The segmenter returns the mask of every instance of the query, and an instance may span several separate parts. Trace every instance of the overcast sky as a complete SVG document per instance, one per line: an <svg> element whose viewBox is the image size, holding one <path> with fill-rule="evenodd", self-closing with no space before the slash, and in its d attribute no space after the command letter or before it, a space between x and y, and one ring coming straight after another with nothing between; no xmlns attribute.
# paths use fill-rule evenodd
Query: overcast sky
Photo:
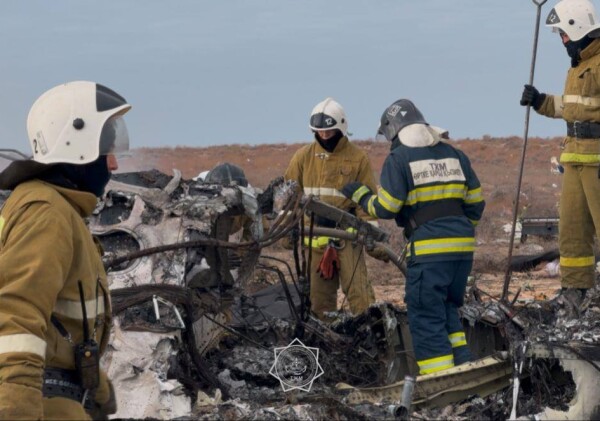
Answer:
<svg viewBox="0 0 600 421"><path fill-rule="evenodd" d="M528 0L215 0L122 0L118 1L58 0L1 0L0 9L0 146L28 151L26 119L31 104L45 90L69 80L93 80L120 92L134 107L126 117L133 147L277 143L307 141L311 136L307 126L312 106L329 95L344 105L355 140L373 137L381 112L397 98L411 98L431 124L449 128L452 138L523 135L525 109L517 104L524 84L528 80L533 40L536 6ZM543 8L535 81L541 91L561 93L569 61L558 36L544 26L545 18L556 1L549 1ZM532 113L530 136L561 136L565 131L562 120L551 120Z"/></svg>

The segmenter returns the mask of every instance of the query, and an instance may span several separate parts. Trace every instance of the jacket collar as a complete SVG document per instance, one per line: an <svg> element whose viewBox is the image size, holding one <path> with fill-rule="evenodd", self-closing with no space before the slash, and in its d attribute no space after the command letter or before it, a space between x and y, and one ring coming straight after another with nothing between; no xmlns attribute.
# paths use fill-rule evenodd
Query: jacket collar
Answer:
<svg viewBox="0 0 600 421"><path fill-rule="evenodd" d="M583 50L581 51L580 56L582 61L588 60L592 57L597 55L600 54L600 38L596 38L592 43Z"/></svg>
<svg viewBox="0 0 600 421"><path fill-rule="evenodd" d="M43 181L39 181L44 184L58 191L82 217L89 217L94 210L97 204L97 198L92 193L61 187Z"/></svg>

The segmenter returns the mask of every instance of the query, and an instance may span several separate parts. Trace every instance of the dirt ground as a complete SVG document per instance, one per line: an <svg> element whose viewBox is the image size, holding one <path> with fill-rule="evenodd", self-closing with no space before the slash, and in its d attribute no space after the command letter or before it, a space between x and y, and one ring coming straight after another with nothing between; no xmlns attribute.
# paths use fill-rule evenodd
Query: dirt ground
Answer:
<svg viewBox="0 0 600 421"><path fill-rule="evenodd" d="M481 181L483 194L486 201L486 210L477 230L477 248L472 275L477 287L495 297L501 296L505 275L509 236L505 231L504 226L512 223L519 164L523 149L523 140L517 137L497 138L486 136L481 139L452 140L452 144L464 151L469 157ZM251 185L264 189L274 177L282 175L293 153L305 144L243 145L224 145L201 148L177 147L173 148L135 149L129 158L120 160L120 172L157 169L168 174L175 168L181 170L184 178L190 178L220 163L231 162L243 168ZM552 217L558 215L561 177L551 171L551 158L560 155L560 138L530 138L527 144L522 185L519 201L518 216ZM510 285L510 298L520 290L518 301L524 301L539 298L552 298L560 287L558 278L548 276L542 263L537 269L528 273L514 273ZM404 278L396 267L367 257L368 270L378 298L403 306ZM368 153L377 181L384 160L389 151L389 143L369 140L353 141ZM524 244L516 240L513 255L530 254L558 247L555 239L543 240L530 236ZM402 234L392 221L381 221L382 226L392 234L390 244L397 252L401 250ZM274 246L263 253L290 259L290 252ZM344 300L340 294L340 304Z"/></svg>

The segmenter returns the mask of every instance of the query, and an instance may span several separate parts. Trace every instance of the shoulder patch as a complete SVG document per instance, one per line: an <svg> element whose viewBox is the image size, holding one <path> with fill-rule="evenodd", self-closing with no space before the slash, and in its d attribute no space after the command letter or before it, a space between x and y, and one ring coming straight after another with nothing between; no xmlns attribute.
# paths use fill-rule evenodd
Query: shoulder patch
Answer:
<svg viewBox="0 0 600 421"><path fill-rule="evenodd" d="M439 182L464 181L466 180L459 160L455 158L444 158L446 159L433 160L433 159L409 162L414 185L416 186L431 183Z"/></svg>

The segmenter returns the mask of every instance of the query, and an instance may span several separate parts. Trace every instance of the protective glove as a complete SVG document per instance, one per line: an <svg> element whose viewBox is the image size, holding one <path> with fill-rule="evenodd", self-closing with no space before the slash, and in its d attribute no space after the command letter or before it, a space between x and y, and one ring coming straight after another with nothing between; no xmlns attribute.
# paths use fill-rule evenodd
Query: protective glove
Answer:
<svg viewBox="0 0 600 421"><path fill-rule="evenodd" d="M373 193L370 189L359 182L350 182L343 187L341 191L345 197L360 205L361 200L367 195Z"/></svg>
<svg viewBox="0 0 600 421"><path fill-rule="evenodd" d="M372 257L376 259L384 262L387 263L391 260L389 256L383 247L379 246L375 246L372 250L367 250L367 254Z"/></svg>
<svg viewBox="0 0 600 421"><path fill-rule="evenodd" d="M325 250L322 258L319 264L317 271L323 279L330 280L334 278L340 267L340 263L337 251L334 246L328 245Z"/></svg>
<svg viewBox="0 0 600 421"><path fill-rule="evenodd" d="M524 85L524 88L520 102L520 105L525 106L529 105L533 107L536 111L540 108L546 96L546 94L539 92L534 86L530 85Z"/></svg>

